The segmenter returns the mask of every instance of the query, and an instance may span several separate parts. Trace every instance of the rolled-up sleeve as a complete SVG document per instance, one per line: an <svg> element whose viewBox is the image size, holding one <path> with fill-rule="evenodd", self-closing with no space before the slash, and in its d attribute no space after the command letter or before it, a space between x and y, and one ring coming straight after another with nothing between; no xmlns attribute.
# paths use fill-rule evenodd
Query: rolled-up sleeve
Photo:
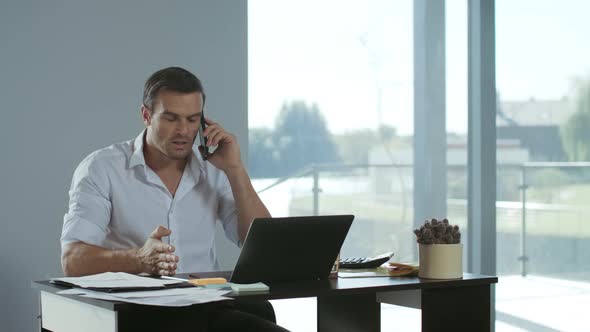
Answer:
<svg viewBox="0 0 590 332"><path fill-rule="evenodd" d="M220 180L221 184L219 186L219 196L218 215L224 229L226 237L240 247L242 246L238 233L238 218L235 200L228 180L226 176L222 175Z"/></svg>
<svg viewBox="0 0 590 332"><path fill-rule="evenodd" d="M95 161L92 154L82 162L75 171L69 193L69 208L64 217L61 239L61 244L62 248L69 243L78 242L83 242L99 246L104 246L104 241L109 231L108 224L109 226L111 211L111 204L109 192L109 181L105 171Z"/></svg>

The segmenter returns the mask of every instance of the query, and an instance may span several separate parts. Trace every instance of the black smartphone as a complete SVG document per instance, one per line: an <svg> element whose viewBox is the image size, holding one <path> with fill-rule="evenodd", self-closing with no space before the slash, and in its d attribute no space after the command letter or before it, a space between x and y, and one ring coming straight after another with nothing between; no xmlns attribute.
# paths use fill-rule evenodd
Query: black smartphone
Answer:
<svg viewBox="0 0 590 332"><path fill-rule="evenodd" d="M200 124L198 134L200 141L200 146L199 150L204 160L208 160L207 159L209 155L209 149L207 145L207 139L203 134L203 132L207 126L205 120L204 112L202 112L200 119Z"/></svg>

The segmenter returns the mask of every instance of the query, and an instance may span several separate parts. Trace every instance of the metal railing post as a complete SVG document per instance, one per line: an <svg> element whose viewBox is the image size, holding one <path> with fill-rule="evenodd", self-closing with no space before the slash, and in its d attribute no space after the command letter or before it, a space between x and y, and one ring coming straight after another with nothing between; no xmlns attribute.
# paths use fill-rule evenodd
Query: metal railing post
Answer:
<svg viewBox="0 0 590 332"><path fill-rule="evenodd" d="M521 192L522 209L521 214L522 219L521 223L520 240L520 255L518 259L521 263L521 274L524 278L527 274L527 265L528 257L526 251L526 193L528 186L526 176L526 165L522 165L521 170L521 184L519 188Z"/></svg>
<svg viewBox="0 0 590 332"><path fill-rule="evenodd" d="M313 215L317 216L318 214L319 216L319 192L320 194L321 190L319 187L319 172L318 167L314 164L312 165L313 181L313 190L312 188L313 196Z"/></svg>

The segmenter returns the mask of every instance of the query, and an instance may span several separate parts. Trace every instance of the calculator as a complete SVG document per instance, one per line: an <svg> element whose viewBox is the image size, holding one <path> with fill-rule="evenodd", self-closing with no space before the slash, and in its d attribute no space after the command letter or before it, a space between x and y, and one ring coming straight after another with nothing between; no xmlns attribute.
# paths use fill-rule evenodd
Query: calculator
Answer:
<svg viewBox="0 0 590 332"><path fill-rule="evenodd" d="M394 255L393 251L388 253L382 254L377 256L365 258L341 258L339 261L339 268L350 269L366 269L375 268L390 260L390 258Z"/></svg>

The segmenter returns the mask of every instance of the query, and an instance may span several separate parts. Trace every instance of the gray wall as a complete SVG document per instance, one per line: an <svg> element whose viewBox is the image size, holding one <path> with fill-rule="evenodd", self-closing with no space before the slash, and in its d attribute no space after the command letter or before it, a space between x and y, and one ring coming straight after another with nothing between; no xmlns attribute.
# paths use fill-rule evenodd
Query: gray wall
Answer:
<svg viewBox="0 0 590 332"><path fill-rule="evenodd" d="M237 135L245 151L247 136L247 8L246 1L83 1L1 0L0 7L0 141L2 156L0 177L0 220L3 232L0 242L2 331L28 331L36 329L37 295L31 288L31 281L61 275L59 239L63 215L67 207L67 193L73 170L84 156L95 149L134 137L142 128L139 112L143 82L151 72L169 65L179 65L190 69L202 79L208 94L207 113ZM225 243L222 247L225 267L231 266L236 253Z"/></svg>

